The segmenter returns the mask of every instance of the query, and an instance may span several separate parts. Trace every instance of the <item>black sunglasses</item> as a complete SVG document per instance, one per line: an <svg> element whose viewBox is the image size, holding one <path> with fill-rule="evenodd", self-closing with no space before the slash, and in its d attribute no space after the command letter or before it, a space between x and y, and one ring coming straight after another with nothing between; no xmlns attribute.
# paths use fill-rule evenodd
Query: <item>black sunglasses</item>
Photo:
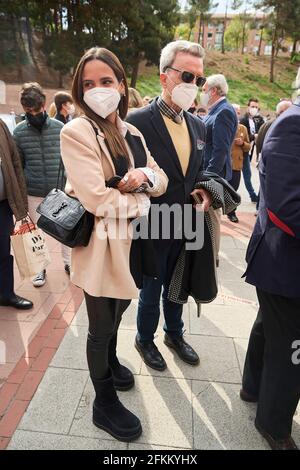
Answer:
<svg viewBox="0 0 300 470"><path fill-rule="evenodd" d="M182 81L186 83L192 83L196 77L196 84L199 88L203 86L206 82L206 78L201 76L197 76L194 74L190 72L186 71L181 71L172 67L168 66L165 70L170 69L179 72L181 77Z"/></svg>

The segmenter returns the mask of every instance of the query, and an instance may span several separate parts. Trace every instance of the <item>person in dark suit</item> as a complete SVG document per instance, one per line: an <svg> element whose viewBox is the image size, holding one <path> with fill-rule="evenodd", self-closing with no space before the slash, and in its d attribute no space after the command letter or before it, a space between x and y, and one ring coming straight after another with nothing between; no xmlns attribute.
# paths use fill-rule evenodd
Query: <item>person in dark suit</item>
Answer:
<svg viewBox="0 0 300 470"><path fill-rule="evenodd" d="M267 440L273 449L297 449L296 445L291 436L293 418L300 396L300 216L300 103L293 105L278 117L269 130L266 136L259 165L260 181L260 203L257 221L248 248L246 258L248 265L245 275L246 281L256 287L259 304L259 311L251 332L243 374L243 387L240 393L241 399L258 403L255 425L258 430Z"/></svg>
<svg viewBox="0 0 300 470"><path fill-rule="evenodd" d="M208 107L208 113L203 119L206 129L206 142L204 162L204 166L206 170L215 173L229 181L232 179L231 148L236 134L238 122L235 110L226 98L228 91L228 86L225 77L221 74L209 76L203 88L203 92L201 96L201 101L203 105ZM215 230L215 236L217 253L219 252L220 242L221 209L217 209L212 214L212 220ZM217 267L219 264L219 259L217 254Z"/></svg>
<svg viewBox="0 0 300 470"><path fill-rule="evenodd" d="M204 51L200 45L182 40L169 43L162 51L160 63L160 80L163 93L148 106L131 113L126 119L140 130L152 155L170 179L166 194L156 199L155 203L170 206L178 203L182 208L193 201L191 195L197 192L203 201L203 209L208 211L210 204L210 195L204 190L194 190L198 175L203 168L203 151L205 143L205 126L198 117L186 112L195 100L198 90L205 82L203 75L203 63ZM199 364L199 356L184 339L182 318L183 306L167 300L168 292L173 270L183 244L183 238L176 239L175 223L168 239L164 239L161 233L158 240L153 240L159 263L159 277L155 279L145 278L139 301L137 321L137 333L135 345L145 363L156 370L164 370L167 364L153 341L160 314L160 295L163 287L163 308L165 320L165 344L176 351L182 360L192 365Z"/></svg>
<svg viewBox="0 0 300 470"><path fill-rule="evenodd" d="M226 96L228 92L228 86L224 75L218 74L208 77L203 89L204 93L201 96L201 103L208 107L208 114L203 118L206 129L206 137L205 158L204 165L206 170L216 173L229 181L232 177L231 156L231 147L235 137L238 123L236 113L231 104L227 101Z"/></svg>
<svg viewBox="0 0 300 470"><path fill-rule="evenodd" d="M260 109L258 99L254 98L250 98L248 102L248 106L247 111L244 116L240 119L240 123L244 125L247 129L250 140L252 146L250 152L245 153L244 159L243 170L243 176L245 185L250 197L252 202L257 203L258 201L258 197L252 185L251 178L251 170L250 161L251 161L255 145L256 138L260 129L264 123L264 119L259 113Z"/></svg>

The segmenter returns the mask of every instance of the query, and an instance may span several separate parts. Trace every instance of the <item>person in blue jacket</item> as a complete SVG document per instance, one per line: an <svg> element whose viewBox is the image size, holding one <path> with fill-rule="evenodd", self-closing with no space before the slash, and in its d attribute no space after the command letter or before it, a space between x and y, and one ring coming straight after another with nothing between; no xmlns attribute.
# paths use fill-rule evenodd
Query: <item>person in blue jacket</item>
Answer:
<svg viewBox="0 0 300 470"><path fill-rule="evenodd" d="M203 119L206 129L206 142L204 160L204 164L205 170L215 173L229 181L232 177L231 154L231 147L235 137L238 121L235 111L231 104L227 101L228 85L224 76L225 75L217 74L208 77L206 82L203 87L204 92L201 96L201 102L208 107L208 113Z"/></svg>
<svg viewBox="0 0 300 470"><path fill-rule="evenodd" d="M258 403L255 425L259 432L266 438L272 449L298 449L291 436L293 418L300 396L300 102L298 101L278 117L268 132L263 145L259 171L260 175L260 200L258 218L248 248L246 258L248 265L245 275L246 281L256 287L259 304L259 311L251 332L243 374L243 387L240 393L241 399Z"/></svg>
<svg viewBox="0 0 300 470"><path fill-rule="evenodd" d="M232 105L228 102L226 97L229 89L225 76L221 74L216 74L208 77L206 82L203 87L203 92L201 96L201 103L208 108L208 113L203 119L206 130L206 144L204 152L204 170L215 173L229 182L232 178L232 172L231 149L236 134L238 123L237 115ZM216 248L218 254L220 245L220 232L221 210L217 209L212 214L212 220L215 230ZM219 264L219 259L217 254L217 267Z"/></svg>

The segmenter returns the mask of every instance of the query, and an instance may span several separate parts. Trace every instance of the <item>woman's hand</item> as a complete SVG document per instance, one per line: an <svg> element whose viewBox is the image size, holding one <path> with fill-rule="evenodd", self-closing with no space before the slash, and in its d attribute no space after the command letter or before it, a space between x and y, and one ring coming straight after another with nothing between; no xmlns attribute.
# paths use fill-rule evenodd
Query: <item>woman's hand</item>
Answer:
<svg viewBox="0 0 300 470"><path fill-rule="evenodd" d="M117 186L120 192L124 193L129 192L131 192L140 187L143 183L148 181L147 177L141 170L137 169L133 169L128 172L123 178Z"/></svg>

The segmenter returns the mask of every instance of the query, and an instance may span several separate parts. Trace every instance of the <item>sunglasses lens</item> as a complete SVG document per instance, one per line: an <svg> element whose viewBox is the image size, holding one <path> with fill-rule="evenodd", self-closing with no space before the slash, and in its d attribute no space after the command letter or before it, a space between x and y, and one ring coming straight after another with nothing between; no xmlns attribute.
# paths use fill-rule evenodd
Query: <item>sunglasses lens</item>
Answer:
<svg viewBox="0 0 300 470"><path fill-rule="evenodd" d="M198 77L196 81L196 85L199 87L201 87L205 84L206 80L206 78L204 77Z"/></svg>
<svg viewBox="0 0 300 470"><path fill-rule="evenodd" d="M191 83L194 79L195 78L194 74L193 74L189 72L183 71L182 74L182 78L183 82L187 83Z"/></svg>

